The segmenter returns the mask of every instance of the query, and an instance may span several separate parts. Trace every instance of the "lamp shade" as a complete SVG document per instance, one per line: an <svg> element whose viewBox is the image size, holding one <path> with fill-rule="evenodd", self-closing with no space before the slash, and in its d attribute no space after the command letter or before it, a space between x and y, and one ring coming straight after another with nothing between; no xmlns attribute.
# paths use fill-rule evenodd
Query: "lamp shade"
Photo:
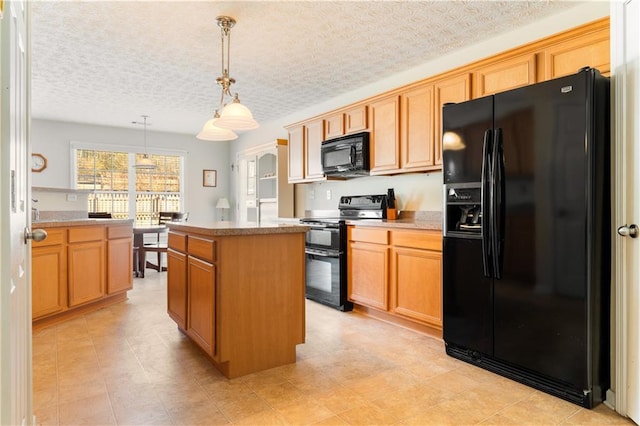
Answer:
<svg viewBox="0 0 640 426"><path fill-rule="evenodd" d="M216 208L225 209L230 207L229 201L225 198L220 198L217 203L216 206Z"/></svg>
<svg viewBox="0 0 640 426"><path fill-rule="evenodd" d="M156 164L150 159L146 153L143 157L138 159L134 167L137 169L152 169L156 168Z"/></svg>
<svg viewBox="0 0 640 426"><path fill-rule="evenodd" d="M219 127L234 130L250 130L258 128L259 124L254 120L251 111L246 106L242 105L236 95L233 101L224 107L220 117L216 122L216 126Z"/></svg>
<svg viewBox="0 0 640 426"><path fill-rule="evenodd" d="M213 141L228 141L237 139L238 135L231 130L226 128L221 128L216 125L219 118L214 117L206 122L201 130L196 137L197 138L202 140Z"/></svg>

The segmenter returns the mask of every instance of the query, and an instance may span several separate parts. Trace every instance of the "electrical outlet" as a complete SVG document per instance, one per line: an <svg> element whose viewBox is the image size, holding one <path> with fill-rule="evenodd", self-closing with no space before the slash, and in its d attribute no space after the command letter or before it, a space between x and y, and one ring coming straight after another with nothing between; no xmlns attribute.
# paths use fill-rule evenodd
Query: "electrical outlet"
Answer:
<svg viewBox="0 0 640 426"><path fill-rule="evenodd" d="M331 190L326 190L326 196L327 200L331 200Z"/></svg>
<svg viewBox="0 0 640 426"><path fill-rule="evenodd" d="M67 201L69 202L73 202L77 201L77 195L75 194L67 194Z"/></svg>
<svg viewBox="0 0 640 426"><path fill-rule="evenodd" d="M315 198L315 190L311 189L309 192L309 198L312 200L316 199Z"/></svg>

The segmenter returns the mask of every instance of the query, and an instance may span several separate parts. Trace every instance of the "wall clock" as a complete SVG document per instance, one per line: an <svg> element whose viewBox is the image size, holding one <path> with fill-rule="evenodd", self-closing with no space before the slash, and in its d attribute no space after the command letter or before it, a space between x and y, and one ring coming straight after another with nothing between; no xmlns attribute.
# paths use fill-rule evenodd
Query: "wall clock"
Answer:
<svg viewBox="0 0 640 426"><path fill-rule="evenodd" d="M31 168L32 172L42 172L47 166L47 159L42 154L36 153L32 153L31 162Z"/></svg>

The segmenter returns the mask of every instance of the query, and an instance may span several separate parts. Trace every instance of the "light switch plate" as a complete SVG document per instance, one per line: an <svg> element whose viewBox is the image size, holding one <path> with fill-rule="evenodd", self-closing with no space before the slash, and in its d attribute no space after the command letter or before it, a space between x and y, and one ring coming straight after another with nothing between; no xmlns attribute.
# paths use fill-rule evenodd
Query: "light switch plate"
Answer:
<svg viewBox="0 0 640 426"><path fill-rule="evenodd" d="M331 190L326 190L326 196L327 200L331 200Z"/></svg>

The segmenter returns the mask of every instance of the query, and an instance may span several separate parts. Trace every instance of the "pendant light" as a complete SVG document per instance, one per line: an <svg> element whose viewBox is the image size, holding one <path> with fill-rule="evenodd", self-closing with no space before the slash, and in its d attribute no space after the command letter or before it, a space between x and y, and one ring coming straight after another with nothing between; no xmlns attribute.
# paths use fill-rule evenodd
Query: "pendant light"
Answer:
<svg viewBox="0 0 640 426"><path fill-rule="evenodd" d="M146 129L147 125L147 121L148 115L142 115L144 122L143 121L144 127L144 148L145 152L142 157L137 160L134 167L137 169L152 169L156 168L156 165L148 155L147 144ZM141 123L133 121L134 124L139 124Z"/></svg>
<svg viewBox="0 0 640 426"><path fill-rule="evenodd" d="M241 104L237 93L231 95L230 86L236 82L234 78L230 77L229 69L230 57L230 30L236 23L234 18L226 16L217 16L217 24L221 30L221 69L222 75L216 79L217 84L221 86L221 95L218 109L215 114L213 119L207 121L202 130L196 137L200 139L209 140L232 140L238 137L232 130L250 130L258 128L259 124L254 120L251 111L245 106ZM230 101L225 104L225 96L231 97ZM224 133L219 130L226 129L231 131L231 133ZM221 111L220 115L217 111Z"/></svg>

